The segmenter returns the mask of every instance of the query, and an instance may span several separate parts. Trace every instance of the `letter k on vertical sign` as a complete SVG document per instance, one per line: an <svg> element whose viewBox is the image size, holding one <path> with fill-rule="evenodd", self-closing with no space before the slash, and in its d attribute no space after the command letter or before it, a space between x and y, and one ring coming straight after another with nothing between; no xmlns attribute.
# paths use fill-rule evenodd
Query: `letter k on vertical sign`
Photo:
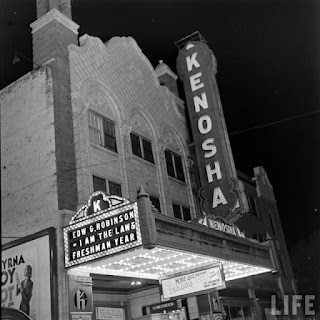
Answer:
<svg viewBox="0 0 320 320"><path fill-rule="evenodd" d="M222 108L215 77L216 69L215 57L212 52L204 42L200 41L189 41L180 51L177 60L177 69L181 80L183 81L186 95L187 104L194 141L201 186L199 193L202 208L205 213L221 217L227 220L235 217L242 207L237 176Z"/></svg>

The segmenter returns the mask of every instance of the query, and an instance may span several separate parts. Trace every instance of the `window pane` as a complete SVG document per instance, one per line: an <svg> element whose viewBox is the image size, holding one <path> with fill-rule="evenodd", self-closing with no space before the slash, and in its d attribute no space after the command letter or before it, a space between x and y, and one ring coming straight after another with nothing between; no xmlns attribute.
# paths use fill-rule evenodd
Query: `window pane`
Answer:
<svg viewBox="0 0 320 320"><path fill-rule="evenodd" d="M191 218L190 209L186 207L182 207L183 215L183 220L187 221L191 220Z"/></svg>
<svg viewBox="0 0 320 320"><path fill-rule="evenodd" d="M105 133L104 137L105 139L105 147L114 151L117 152L116 140L115 137L109 135Z"/></svg>
<svg viewBox="0 0 320 320"><path fill-rule="evenodd" d="M240 306L230 306L230 310L231 320L243 320L242 314L242 310Z"/></svg>
<svg viewBox="0 0 320 320"><path fill-rule="evenodd" d="M152 150L152 146L151 142L144 139L142 139L143 148L144 154L144 159L150 162L154 163L153 155Z"/></svg>
<svg viewBox="0 0 320 320"><path fill-rule="evenodd" d="M159 198L157 197L151 196L151 195L149 196L150 200L156 209L161 213L160 202Z"/></svg>
<svg viewBox="0 0 320 320"><path fill-rule="evenodd" d="M165 150L165 155L167 170L168 175L172 177L175 177L175 174L174 169L172 156L171 152L170 152L167 150Z"/></svg>
<svg viewBox="0 0 320 320"><path fill-rule="evenodd" d="M270 214L269 217L270 223L272 230L272 234L275 235L276 235L275 224L274 226L273 220Z"/></svg>
<svg viewBox="0 0 320 320"><path fill-rule="evenodd" d="M90 142L96 145L102 145L101 136L101 135L100 131L96 130L95 128L89 127L89 136Z"/></svg>
<svg viewBox="0 0 320 320"><path fill-rule="evenodd" d="M111 121L107 119L104 119L103 123L104 125L104 129L105 133L109 134L111 136L115 136L115 132L114 123Z"/></svg>
<svg viewBox="0 0 320 320"><path fill-rule="evenodd" d="M173 208L174 217L180 219L182 219L181 215L180 206L176 204L172 204Z"/></svg>
<svg viewBox="0 0 320 320"><path fill-rule="evenodd" d="M174 158L176 170L176 174L177 174L176 178L182 181L186 181L185 180L183 169L181 157L177 155L174 155Z"/></svg>
<svg viewBox="0 0 320 320"><path fill-rule="evenodd" d="M249 207L250 213L256 216L257 216L257 212L256 205L254 198L248 196L247 198L248 198Z"/></svg>
<svg viewBox="0 0 320 320"><path fill-rule="evenodd" d="M137 156L142 158L141 146L140 145L140 138L136 134L130 133L132 148L132 153Z"/></svg>
<svg viewBox="0 0 320 320"><path fill-rule="evenodd" d="M254 320L253 314L251 308L247 306L244 306L243 309L244 316L245 320Z"/></svg>
<svg viewBox="0 0 320 320"><path fill-rule="evenodd" d="M104 139L104 147L105 147L114 151L117 152L116 142L115 133L114 123L113 122L109 120L104 118L103 121Z"/></svg>
<svg viewBox="0 0 320 320"><path fill-rule="evenodd" d="M116 195L121 197L122 196L121 185L113 182L109 181L109 194L112 195Z"/></svg>
<svg viewBox="0 0 320 320"><path fill-rule="evenodd" d="M229 306L224 306L223 309L222 313L223 315L223 319L225 320L229 320L231 319L230 314Z"/></svg>
<svg viewBox="0 0 320 320"><path fill-rule="evenodd" d="M97 118L96 115L89 111L88 113L89 125L90 126L94 128L99 129L98 125L98 121L97 123L96 119Z"/></svg>
<svg viewBox="0 0 320 320"><path fill-rule="evenodd" d="M106 192L106 180L102 178L95 176L93 176L93 188L94 192L97 191L102 191Z"/></svg>
<svg viewBox="0 0 320 320"><path fill-rule="evenodd" d="M100 129L100 121L99 117L95 114L89 111L88 113L89 125L89 138L91 143L98 145L102 145L101 133Z"/></svg>

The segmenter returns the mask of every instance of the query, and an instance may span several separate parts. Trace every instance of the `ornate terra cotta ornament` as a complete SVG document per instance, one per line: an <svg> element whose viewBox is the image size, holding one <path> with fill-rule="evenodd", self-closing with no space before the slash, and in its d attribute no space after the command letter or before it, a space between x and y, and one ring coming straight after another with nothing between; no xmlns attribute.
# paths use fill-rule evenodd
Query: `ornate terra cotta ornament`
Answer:
<svg viewBox="0 0 320 320"><path fill-rule="evenodd" d="M152 136L150 128L148 124L144 118L141 115L137 114L131 118L130 123L132 126L134 128L150 136Z"/></svg>
<svg viewBox="0 0 320 320"><path fill-rule="evenodd" d="M176 151L180 153L181 150L178 142L176 138L173 133L169 131L170 132L166 132L163 137L163 140L167 147L168 147L174 151Z"/></svg>

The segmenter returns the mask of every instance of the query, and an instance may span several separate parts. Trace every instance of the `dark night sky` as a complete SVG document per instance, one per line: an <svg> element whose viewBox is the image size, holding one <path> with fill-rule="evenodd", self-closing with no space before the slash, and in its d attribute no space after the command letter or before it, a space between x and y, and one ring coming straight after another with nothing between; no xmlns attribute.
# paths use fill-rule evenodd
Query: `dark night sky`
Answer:
<svg viewBox="0 0 320 320"><path fill-rule="evenodd" d="M320 9L320 1L314 0L143 0L72 0L73 20L80 25L79 33L100 37L104 42L114 36L132 36L155 67L161 58L175 71L175 62L178 52L174 42L191 33L198 30L207 41L218 61L217 79L235 160L237 168L252 176L254 166L264 166L273 185L285 234L289 247L293 246L298 240L308 236L311 231L320 227ZM31 67L30 62L21 60L18 64L11 65L15 50L32 58L32 44L30 24L36 19L35 0L0 0L1 46L1 89L29 71ZM237 131L272 123L274 124L242 132Z"/></svg>

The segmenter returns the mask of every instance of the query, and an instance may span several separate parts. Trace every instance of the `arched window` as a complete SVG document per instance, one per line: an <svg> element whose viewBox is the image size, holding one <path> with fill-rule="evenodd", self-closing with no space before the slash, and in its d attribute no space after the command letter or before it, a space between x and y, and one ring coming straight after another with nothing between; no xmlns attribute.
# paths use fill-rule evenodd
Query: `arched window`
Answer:
<svg viewBox="0 0 320 320"><path fill-rule="evenodd" d="M185 182L185 177L182 162L182 157L179 155L167 149L165 151L165 155L167 170L168 175L181 181Z"/></svg>
<svg viewBox="0 0 320 320"><path fill-rule="evenodd" d="M151 141L135 133L130 133L131 142L132 148L132 153L137 156L149 162L154 163L154 159L153 154L152 145Z"/></svg>
<svg viewBox="0 0 320 320"><path fill-rule="evenodd" d="M95 112L89 109L88 113L89 123L89 133L90 143L104 147L113 151L117 153L117 148L115 132L115 123L111 120L102 116Z"/></svg>

